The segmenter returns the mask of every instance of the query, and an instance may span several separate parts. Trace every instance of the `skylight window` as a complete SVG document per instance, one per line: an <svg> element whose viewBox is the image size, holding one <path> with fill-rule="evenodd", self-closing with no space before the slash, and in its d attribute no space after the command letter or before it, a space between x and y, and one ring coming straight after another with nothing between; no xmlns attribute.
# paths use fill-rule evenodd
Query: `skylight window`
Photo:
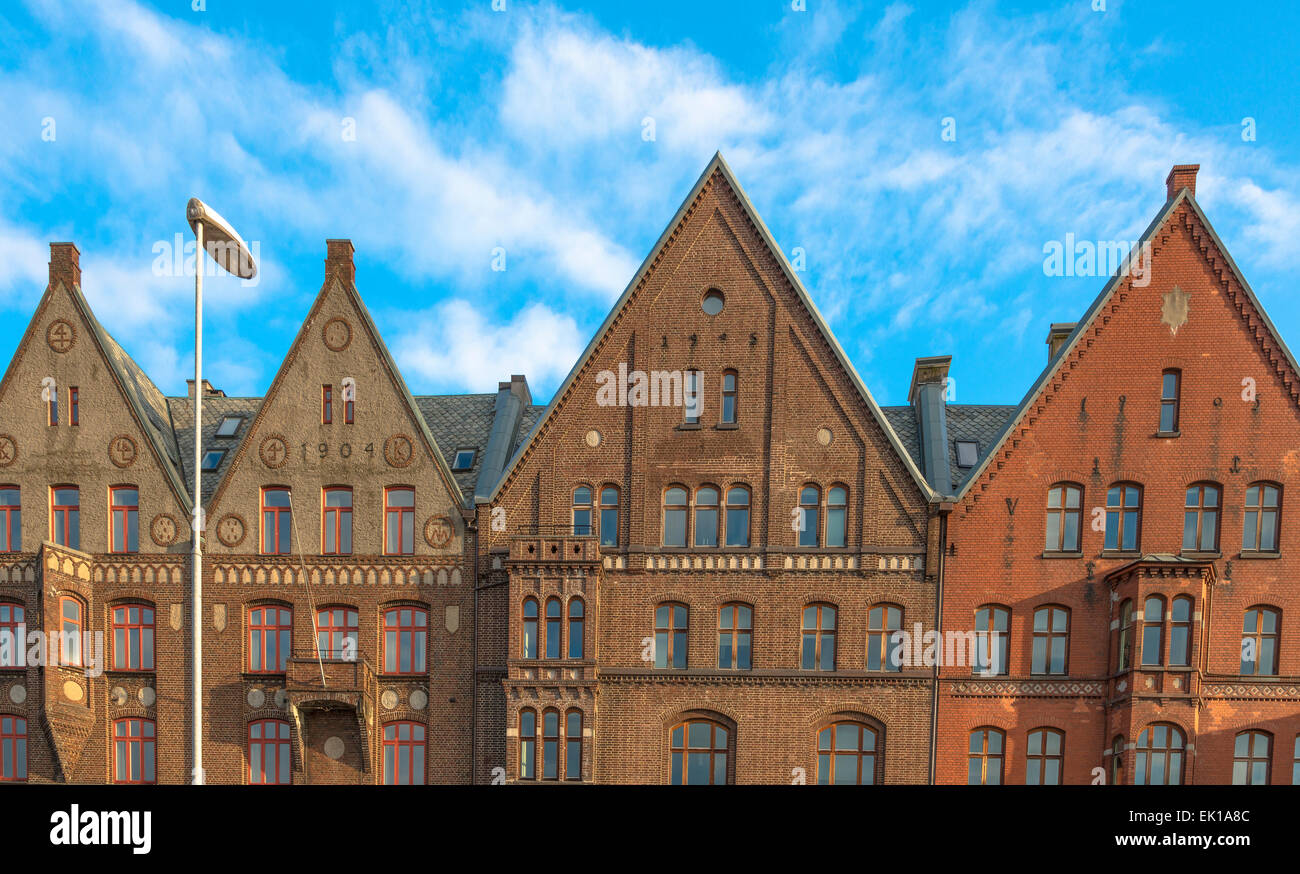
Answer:
<svg viewBox="0 0 1300 874"><path fill-rule="evenodd" d="M205 453L202 460L202 470L210 472L218 469L226 453L226 450L212 450Z"/></svg>
<svg viewBox="0 0 1300 874"><path fill-rule="evenodd" d="M475 460L476 449L472 448L460 448L456 452L452 469L456 471L462 471L471 469Z"/></svg>
<svg viewBox="0 0 1300 874"><path fill-rule="evenodd" d="M975 441L957 440L956 445L957 466L965 468L973 467L976 464L978 456L978 445Z"/></svg>
<svg viewBox="0 0 1300 874"><path fill-rule="evenodd" d="M226 438L234 437L237 433L243 421L242 417L238 416L227 416L222 418L216 432L216 436Z"/></svg>

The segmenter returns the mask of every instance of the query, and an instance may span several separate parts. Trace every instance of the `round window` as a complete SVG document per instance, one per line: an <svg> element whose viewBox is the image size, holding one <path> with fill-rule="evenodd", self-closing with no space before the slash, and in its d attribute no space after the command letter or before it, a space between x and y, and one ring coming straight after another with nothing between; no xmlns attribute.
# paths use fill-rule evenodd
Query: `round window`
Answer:
<svg viewBox="0 0 1300 874"><path fill-rule="evenodd" d="M725 302L723 294L718 289L710 289L704 296L702 302L702 308L705 313L711 316L717 315L722 311Z"/></svg>

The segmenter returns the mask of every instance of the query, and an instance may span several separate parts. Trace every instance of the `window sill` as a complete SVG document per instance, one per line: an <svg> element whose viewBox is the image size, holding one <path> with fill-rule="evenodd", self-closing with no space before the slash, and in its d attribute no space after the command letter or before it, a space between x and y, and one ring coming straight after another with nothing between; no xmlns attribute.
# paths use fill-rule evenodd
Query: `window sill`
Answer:
<svg viewBox="0 0 1300 874"><path fill-rule="evenodd" d="M1100 555L1104 558L1135 558L1140 557L1143 553L1139 550L1109 550L1103 549Z"/></svg>
<svg viewBox="0 0 1300 874"><path fill-rule="evenodd" d="M676 426L675 430L682 431L693 431L702 429L702 425L699 423L682 423Z"/></svg>
<svg viewBox="0 0 1300 874"><path fill-rule="evenodd" d="M1242 550L1238 557L1245 560L1276 560L1281 558L1280 552L1269 552L1250 550Z"/></svg>
<svg viewBox="0 0 1300 874"><path fill-rule="evenodd" d="M1054 551L1048 550L1043 552L1041 557L1045 559L1081 559L1084 554L1080 551Z"/></svg>
<svg viewBox="0 0 1300 874"><path fill-rule="evenodd" d="M1180 558L1212 560L1216 560L1221 558L1221 553L1217 551L1208 551L1184 550L1179 553Z"/></svg>
<svg viewBox="0 0 1300 874"><path fill-rule="evenodd" d="M719 423L714 426L715 430L738 430L740 427L738 423Z"/></svg>
<svg viewBox="0 0 1300 874"><path fill-rule="evenodd" d="M1176 430L1176 431L1165 432L1161 431L1155 432L1151 437L1158 439L1167 439L1178 438L1182 432Z"/></svg>

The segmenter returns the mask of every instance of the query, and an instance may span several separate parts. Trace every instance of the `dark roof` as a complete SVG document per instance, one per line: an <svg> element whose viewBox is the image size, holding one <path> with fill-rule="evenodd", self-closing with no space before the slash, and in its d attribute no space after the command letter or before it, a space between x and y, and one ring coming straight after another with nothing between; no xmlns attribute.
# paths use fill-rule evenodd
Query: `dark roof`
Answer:
<svg viewBox="0 0 1300 874"><path fill-rule="evenodd" d="M204 472L202 503L206 505L226 472L245 433L261 406L262 398L246 398L205 395L203 401L203 451L227 450L217 470ZM187 397L167 397L176 438L182 455L181 461L188 492L192 492L193 476L193 400ZM239 416L244 419L235 435L229 438L217 438L215 433L221 421L228 416Z"/></svg>
<svg viewBox="0 0 1300 874"><path fill-rule="evenodd" d="M973 467L962 468L957 465L956 446L957 441L974 441L977 446L977 464L994 445L1006 424L1018 407L1011 405L970 405L948 404L945 407L950 469L952 473L952 494L956 494L960 486L973 471ZM910 406L892 406L881 408L906 450L917 464L921 464L919 431L915 410Z"/></svg>
<svg viewBox="0 0 1300 874"><path fill-rule="evenodd" d="M473 394L469 395L448 395L414 396L415 402L446 461L463 494L473 496L482 465L483 451L486 446L494 415L496 394ZM454 461L457 449L472 448L476 450L472 467L465 471L454 470Z"/></svg>

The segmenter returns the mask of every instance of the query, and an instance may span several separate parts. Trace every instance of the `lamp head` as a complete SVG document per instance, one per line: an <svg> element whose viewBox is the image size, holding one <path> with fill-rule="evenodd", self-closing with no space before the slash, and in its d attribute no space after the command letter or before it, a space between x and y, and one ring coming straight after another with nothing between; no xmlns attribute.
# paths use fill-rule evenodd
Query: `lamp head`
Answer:
<svg viewBox="0 0 1300 874"><path fill-rule="evenodd" d="M203 225L204 248L208 255L226 271L245 280L254 278L257 273L257 265L246 243L222 216L197 198L191 198L187 205L187 220L197 235L199 224Z"/></svg>

